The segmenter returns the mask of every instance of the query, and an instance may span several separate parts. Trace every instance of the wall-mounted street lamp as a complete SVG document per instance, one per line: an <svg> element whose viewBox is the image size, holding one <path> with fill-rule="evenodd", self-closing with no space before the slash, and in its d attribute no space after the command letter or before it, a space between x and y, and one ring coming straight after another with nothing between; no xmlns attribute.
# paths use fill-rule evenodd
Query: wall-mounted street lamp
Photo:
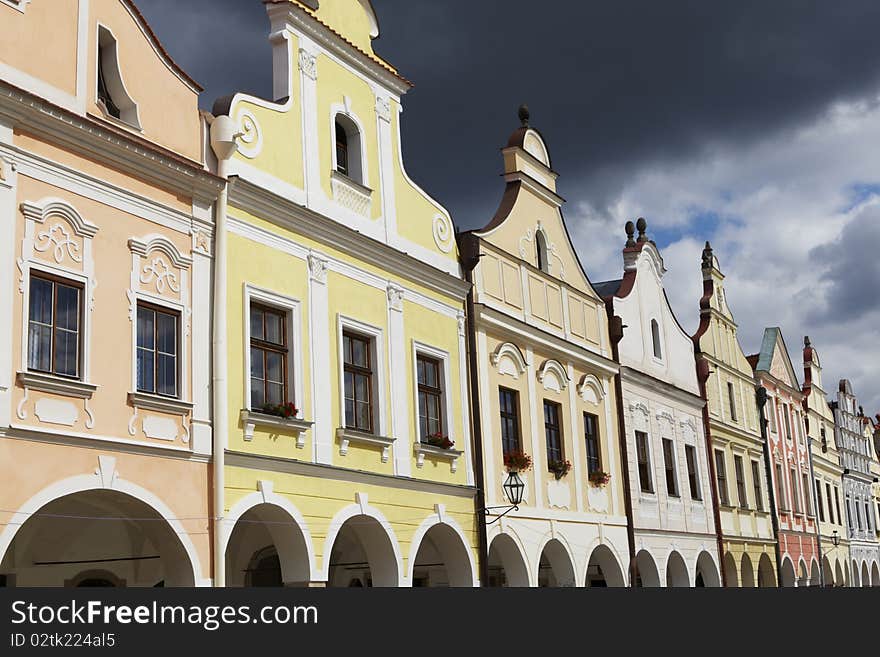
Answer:
<svg viewBox="0 0 880 657"><path fill-rule="evenodd" d="M517 511L520 503L522 502L525 486L524 482L516 471L509 471L508 476L502 487L506 498L510 501L510 506L498 506L486 507L484 510L487 516L500 509L505 510L491 520L487 521L487 525L492 524L512 511Z"/></svg>
<svg viewBox="0 0 880 657"><path fill-rule="evenodd" d="M831 537L831 541L834 547L836 548L839 546L840 542L840 538L839 534L837 530L833 530Z"/></svg>

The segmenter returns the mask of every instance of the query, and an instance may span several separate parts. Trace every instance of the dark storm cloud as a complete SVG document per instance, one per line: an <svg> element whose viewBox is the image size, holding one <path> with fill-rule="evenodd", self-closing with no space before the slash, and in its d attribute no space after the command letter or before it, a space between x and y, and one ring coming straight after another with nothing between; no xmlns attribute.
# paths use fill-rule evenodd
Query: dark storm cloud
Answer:
<svg viewBox="0 0 880 657"><path fill-rule="evenodd" d="M880 243L880 206L870 205L863 209L853 221L846 225L839 238L833 242L810 250L810 260L815 263L823 263L823 280L826 286L825 305L818 304L811 314L811 319L818 323L827 322L848 325L861 319L867 315L877 311L877 295L875 291L880 289L880 259L877 254Z"/></svg>
<svg viewBox="0 0 880 657"><path fill-rule="evenodd" d="M500 196L498 149L516 124L516 107L523 101L531 106L533 121L549 141L563 196L585 198L600 208L620 190L633 164L675 162L710 146L741 144L815 116L832 101L862 97L878 80L880 41L876 36L880 6L876 0L849 0L844 4L795 0L721 2L634 0L578 2L519 0L374 0L382 32L374 48L418 85L405 101L404 142L409 172L451 209L460 226L482 223ZM206 89L201 106L210 107L213 99L236 88L268 96L271 86L267 20L260 0L135 0L172 54Z"/></svg>

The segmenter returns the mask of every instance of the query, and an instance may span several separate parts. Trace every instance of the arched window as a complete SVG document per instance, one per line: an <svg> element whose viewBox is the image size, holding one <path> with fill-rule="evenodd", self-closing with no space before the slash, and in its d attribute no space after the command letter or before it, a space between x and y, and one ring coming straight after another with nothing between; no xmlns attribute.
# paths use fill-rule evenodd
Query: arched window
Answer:
<svg viewBox="0 0 880 657"><path fill-rule="evenodd" d="M115 118L140 130L137 106L128 93L122 80L119 64L117 42L115 38L107 28L99 26L98 31L96 103L106 115Z"/></svg>
<svg viewBox="0 0 880 657"><path fill-rule="evenodd" d="M662 359L662 351L659 327L659 325L656 319L651 319L651 328L653 344L653 349L654 357L658 359Z"/></svg>
<svg viewBox="0 0 880 657"><path fill-rule="evenodd" d="M538 230L536 233L536 249L537 267L542 271L549 274L549 265L547 245L545 237L542 230Z"/></svg>
<svg viewBox="0 0 880 657"><path fill-rule="evenodd" d="M356 123L348 117L341 113L336 115L334 122L335 154L335 171L360 184L364 184L362 169L361 144L361 135Z"/></svg>

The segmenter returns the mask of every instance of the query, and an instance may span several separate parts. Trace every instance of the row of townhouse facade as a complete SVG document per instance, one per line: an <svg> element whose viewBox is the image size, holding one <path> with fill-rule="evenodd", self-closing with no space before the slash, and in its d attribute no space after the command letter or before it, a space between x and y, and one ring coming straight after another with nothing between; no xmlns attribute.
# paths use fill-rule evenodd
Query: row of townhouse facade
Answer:
<svg viewBox="0 0 880 657"><path fill-rule="evenodd" d="M829 403L817 350L805 339L802 385L778 328L767 329L759 354L748 357L740 347L719 261L707 243L700 267L704 287L698 332L691 337L677 321L664 290L665 262L643 219L626 224L621 279L592 284L569 238L548 146L524 107L502 154L504 189L497 212L479 229L457 233L450 214L407 176L401 144L402 97L413 85L371 49L380 27L370 1L266 0L273 62L271 101L240 92L217 100L211 112L198 111L199 86L171 59L131 0L0 0L0 315L0 584L7 586L733 586L880 585L878 435L845 380Z"/></svg>

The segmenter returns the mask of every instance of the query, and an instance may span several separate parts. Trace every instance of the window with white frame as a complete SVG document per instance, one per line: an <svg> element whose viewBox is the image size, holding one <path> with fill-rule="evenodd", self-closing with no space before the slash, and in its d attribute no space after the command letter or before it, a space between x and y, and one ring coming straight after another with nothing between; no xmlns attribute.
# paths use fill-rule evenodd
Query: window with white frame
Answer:
<svg viewBox="0 0 880 657"><path fill-rule="evenodd" d="M179 371L180 313L145 302L139 302L137 308L136 381L137 391L140 392L175 398L179 396Z"/></svg>
<svg viewBox="0 0 880 657"><path fill-rule="evenodd" d="M647 493L654 493L653 480L651 473L651 467L647 433L640 431L635 431L638 471L641 491Z"/></svg>
<svg viewBox="0 0 880 657"><path fill-rule="evenodd" d="M730 506L729 501L729 495L726 470L725 455L722 450L715 450L716 479L717 483L719 499L720 504L726 506Z"/></svg>
<svg viewBox="0 0 880 657"><path fill-rule="evenodd" d="M674 497L679 497L678 481L677 476L674 444L672 440L665 438L662 441L664 464L666 489L669 496Z"/></svg>
<svg viewBox="0 0 880 657"><path fill-rule="evenodd" d="M448 438L451 431L451 419L448 415L448 407L446 397L447 385L447 358L446 353L417 344L414 346L416 369L416 391L419 428L419 441L425 441L431 438L439 439Z"/></svg>
<svg viewBox="0 0 880 657"><path fill-rule="evenodd" d="M341 421L345 429L383 437L385 429L385 416L380 391L384 390L383 345L382 329L339 315L338 322L338 341L340 372Z"/></svg>
<svg viewBox="0 0 880 657"><path fill-rule="evenodd" d="M362 167L362 135L357 125L353 119L342 112L335 114L333 125L334 135L334 171L360 184L364 184L364 179Z"/></svg>
<svg viewBox="0 0 880 657"><path fill-rule="evenodd" d="M651 319L651 330L654 358L658 359L662 359L662 345L659 324L656 319Z"/></svg>
<svg viewBox="0 0 880 657"><path fill-rule="evenodd" d="M246 379L245 398L248 409L252 411L268 411L275 415L278 406L290 404L298 406L302 393L302 379L299 301L277 293L246 284L245 289L245 335L244 346L248 375Z"/></svg>
<svg viewBox="0 0 880 657"><path fill-rule="evenodd" d="M702 500L702 495L699 477L698 463L696 449L693 445L685 445L685 451L689 486L691 498L698 501Z"/></svg>
<svg viewBox="0 0 880 657"><path fill-rule="evenodd" d="M536 249L536 256L537 268L546 273L549 273L549 264L548 251L546 239L542 230L537 230L535 235Z"/></svg>
<svg viewBox="0 0 880 657"><path fill-rule="evenodd" d="M755 499L755 507L757 511L764 511L764 506L761 482L760 465L757 460L751 460L751 465L752 481Z"/></svg>

